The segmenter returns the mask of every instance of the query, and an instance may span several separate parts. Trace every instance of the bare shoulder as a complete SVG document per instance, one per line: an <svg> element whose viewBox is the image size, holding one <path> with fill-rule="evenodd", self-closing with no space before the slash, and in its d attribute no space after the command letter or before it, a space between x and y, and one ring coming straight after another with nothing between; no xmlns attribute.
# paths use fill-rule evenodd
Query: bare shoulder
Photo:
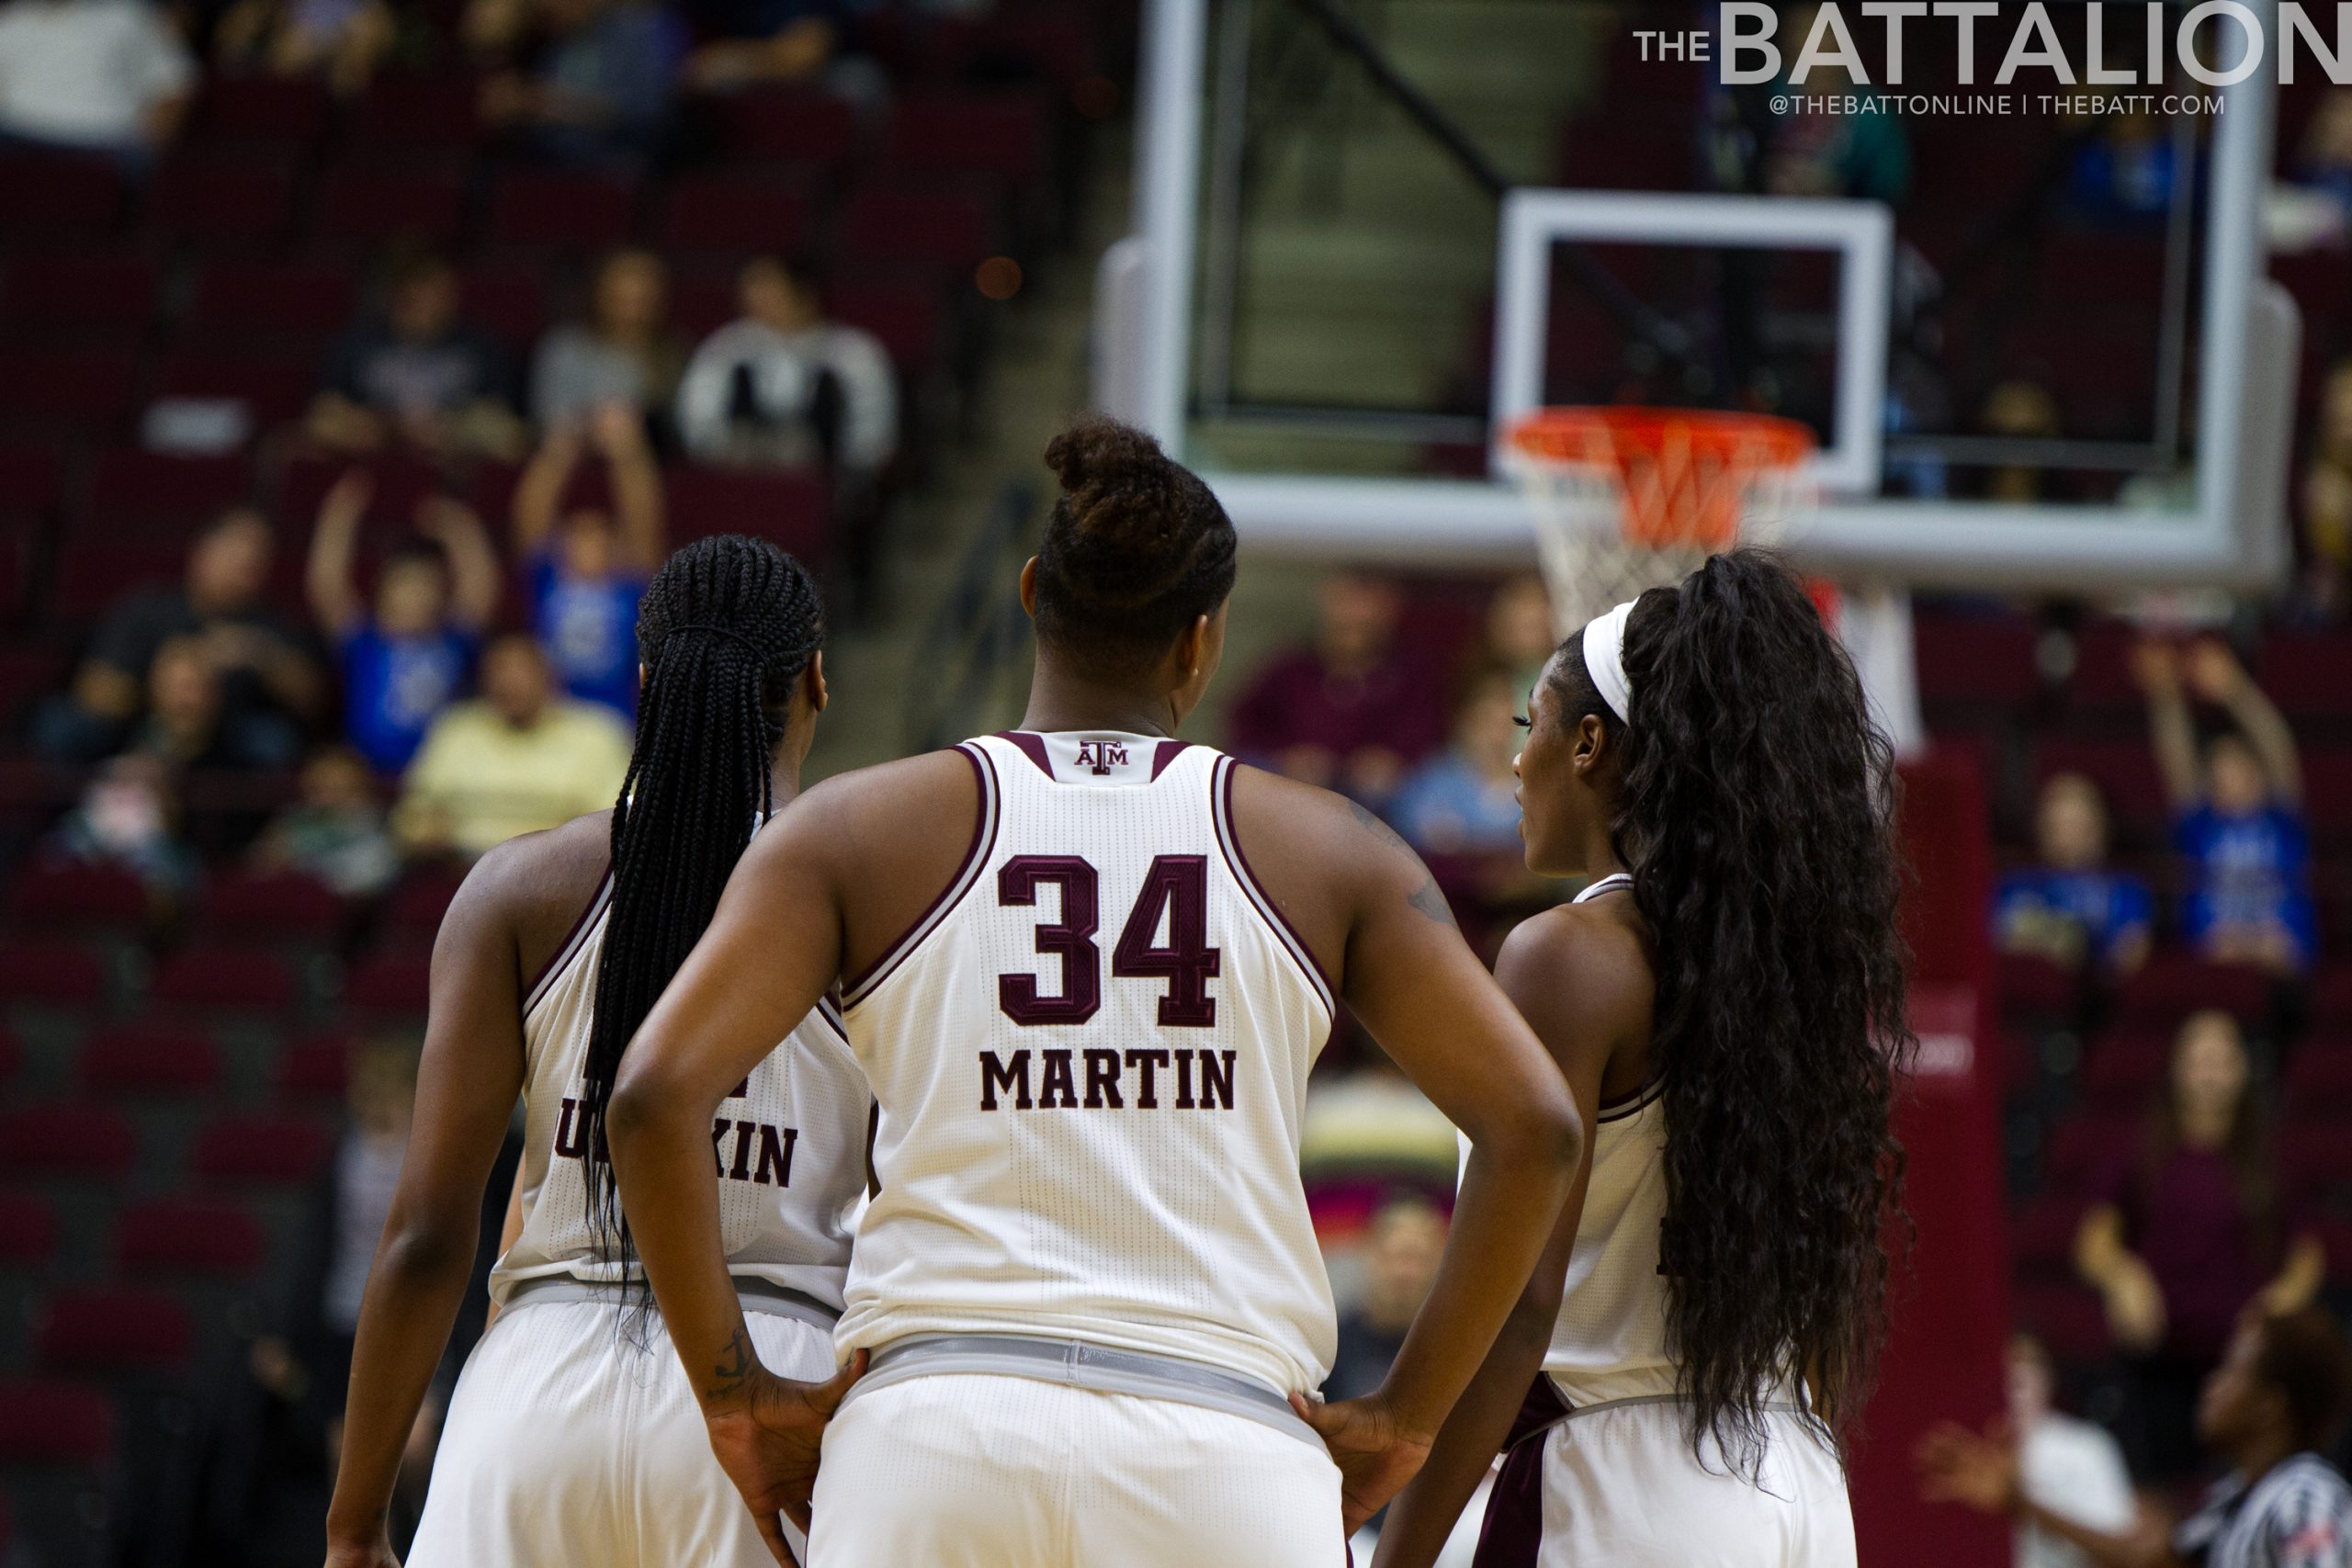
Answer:
<svg viewBox="0 0 2352 1568"><path fill-rule="evenodd" d="M840 774L805 791L778 819L779 833L766 849L815 872L820 883L831 887L842 918L843 974L858 975L904 935L950 885L977 844L981 805L978 778L969 754L949 748Z"/></svg>
<svg viewBox="0 0 2352 1568"><path fill-rule="evenodd" d="M968 754L950 748L839 773L801 792L786 812L795 821L842 831L883 831L899 835L922 824L922 813L977 809L979 795Z"/></svg>
<svg viewBox="0 0 2352 1568"><path fill-rule="evenodd" d="M1506 939L1495 963L1498 981L1543 1034L1547 1018L1611 1022L1620 1033L1645 1032L1654 996L1654 977L1641 932L1620 907L1629 900L1620 897L1583 904L1563 904L1522 920Z"/></svg>
<svg viewBox="0 0 2352 1568"><path fill-rule="evenodd" d="M469 872L443 925L444 936L464 932L469 940L488 941L502 932L512 942L520 973L532 973L559 949L601 885L609 863L610 810L587 815L546 830L521 835L492 849Z"/></svg>

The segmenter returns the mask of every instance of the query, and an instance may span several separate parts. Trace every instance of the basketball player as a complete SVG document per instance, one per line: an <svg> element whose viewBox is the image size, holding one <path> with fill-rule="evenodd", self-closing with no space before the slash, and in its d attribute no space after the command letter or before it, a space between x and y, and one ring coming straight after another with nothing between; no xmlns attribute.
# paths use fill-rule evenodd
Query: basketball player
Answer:
<svg viewBox="0 0 2352 1568"><path fill-rule="evenodd" d="M507 842L487 854L468 877L440 930L413 1139L361 1314L326 1561L338 1568L391 1564L383 1524L401 1450L449 1333L472 1259L484 1184L519 1092L526 1115L516 1235L491 1276L497 1317L467 1363L452 1401L411 1562L419 1568L766 1563L786 1543L771 1521L768 1542L712 1456L702 1414L631 1279L630 1247L597 1129L628 1041L707 921L731 870L763 817L792 797L825 695L817 589L791 557L751 538L701 540L673 555L646 591L637 634L644 674L634 756L616 809ZM716 1170L715 1252L761 1356L796 1378L827 1380L850 1243L845 1221L864 1185L870 1100L831 1000L781 1022L706 1116L701 1157ZM761 1411L737 1411L730 1456L757 1449Z"/></svg>
<svg viewBox="0 0 2352 1568"><path fill-rule="evenodd" d="M1046 450L1063 488L1021 587L1039 635L1035 682L1022 729L831 781L801 800L746 854L709 932L646 1022L613 1097L612 1152L640 1247L680 1355L707 1403L772 1384L727 1287L705 1131L717 1098L770 1035L846 974L849 1032L880 1104L876 1200L862 1220L838 1350L873 1358L824 1439L810 1566L1339 1568L1347 1535L1408 1477L1519 1293L1566 1190L1580 1134L1559 1075L1459 936L1426 869L1374 817L1342 799L1171 738L1217 668L1235 566L1235 531L1208 489L1134 429L1102 422L1064 433ZM1334 1312L1296 1168L1306 1076L1342 998L1474 1144L1449 1245L1428 1303L1378 1393L1325 1407L1309 1401L1334 1355ZM746 1489L805 1485L814 1467L814 1417L804 1450Z"/></svg>
<svg viewBox="0 0 2352 1568"><path fill-rule="evenodd" d="M1626 1568L1839 1568L1856 1561L1838 1433L1861 1400L1881 1334L1885 1269L1879 1227L1895 1200L1900 1153L1888 1133L1894 1054L1908 1047L1885 741L1870 725L1855 672L1795 578L1768 557L1738 551L1594 620L1555 651L1534 692L1520 772L1527 864L1538 873L1588 879L1576 901L1528 920L1505 942L1497 975L1556 1058L1592 1131L1588 1157L1537 1272L1419 1476L1391 1509L1375 1562L1427 1568L1499 1449L1510 1454L1488 1506L1478 1563Z"/></svg>

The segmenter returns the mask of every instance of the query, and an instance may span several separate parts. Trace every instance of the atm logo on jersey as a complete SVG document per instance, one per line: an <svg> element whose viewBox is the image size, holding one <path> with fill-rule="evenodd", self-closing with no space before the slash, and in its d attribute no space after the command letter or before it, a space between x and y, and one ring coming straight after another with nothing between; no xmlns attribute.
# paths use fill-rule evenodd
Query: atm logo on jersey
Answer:
<svg viewBox="0 0 2352 1568"><path fill-rule="evenodd" d="M1016 1110L1160 1108L1164 1102L1175 1109L1232 1110L1236 1050L1159 1047L1121 1050L1044 1048L1034 1053L1039 1070L1033 1098L1032 1050L1021 1047L1001 1059L994 1050L978 1052L981 1111L995 1111L1004 1105ZM1085 1079L1082 1098L1077 1082L1081 1069Z"/></svg>
<svg viewBox="0 0 2352 1568"><path fill-rule="evenodd" d="M798 1133L797 1128L720 1116L713 1120L711 1134L716 1171L721 1179L764 1186L788 1187ZM553 1149L558 1157L578 1160L589 1156L589 1138L580 1115L581 1102L573 1097L563 1098ZM593 1157L598 1164L610 1162L601 1128L595 1136ZM748 1081L729 1097L741 1098L748 1092Z"/></svg>
<svg viewBox="0 0 2352 1568"><path fill-rule="evenodd" d="M1075 760L1076 766L1087 769L1095 775L1107 775L1116 769L1128 767L1131 763L1128 750L1125 743L1091 739L1080 740Z"/></svg>

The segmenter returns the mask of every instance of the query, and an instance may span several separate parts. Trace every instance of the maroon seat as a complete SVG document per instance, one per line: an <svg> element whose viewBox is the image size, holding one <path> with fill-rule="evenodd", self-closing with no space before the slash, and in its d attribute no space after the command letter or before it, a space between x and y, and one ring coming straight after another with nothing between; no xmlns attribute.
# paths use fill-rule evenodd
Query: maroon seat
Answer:
<svg viewBox="0 0 2352 1568"><path fill-rule="evenodd" d="M387 934L419 940L428 948L463 880L462 875L426 868L409 873L396 888L384 908L383 919Z"/></svg>
<svg viewBox="0 0 2352 1568"><path fill-rule="evenodd" d="M1006 92L909 95L894 106L883 155L889 164L909 170L993 175L1018 184L1035 180L1044 170L1046 159L1046 126L1043 105L1035 92L1018 90Z"/></svg>
<svg viewBox="0 0 2352 1568"><path fill-rule="evenodd" d="M2352 1032L2352 963L2339 962L2321 972L2314 985L2312 998L2314 1021L2324 1026Z"/></svg>
<svg viewBox="0 0 2352 1568"><path fill-rule="evenodd" d="M468 73L409 73L382 74L370 85L355 110L353 131L355 145L370 150L390 148L457 152L469 149L481 135L479 82Z"/></svg>
<svg viewBox="0 0 2352 1568"><path fill-rule="evenodd" d="M217 263L204 269L196 280L187 321L190 330L246 350L254 334L300 339L311 345L321 344L349 323L359 298L356 276L350 266L326 262Z"/></svg>
<svg viewBox="0 0 2352 1568"><path fill-rule="evenodd" d="M2043 1156L2044 1179L2052 1191L2086 1194L2120 1156L2133 1146L2143 1120L2139 1114L2126 1111L2092 1110L2073 1113L2053 1129Z"/></svg>
<svg viewBox="0 0 2352 1568"><path fill-rule="evenodd" d="M130 1120L107 1106L48 1102L0 1111L0 1172L15 1175L46 1175L87 1179L118 1179L130 1173L137 1155L136 1135Z"/></svg>
<svg viewBox="0 0 2352 1568"><path fill-rule="evenodd" d="M190 1168L198 1177L220 1182L300 1187L316 1179L334 1145L332 1134L315 1119L289 1114L233 1114L219 1118L199 1131L191 1148Z"/></svg>
<svg viewBox="0 0 2352 1568"><path fill-rule="evenodd" d="M103 1393L82 1384L60 1379L11 1377L0 1380L0 1464L101 1466L109 1461L115 1450L116 1422L113 1404Z"/></svg>
<svg viewBox="0 0 2352 1568"><path fill-rule="evenodd" d="M2144 836L2159 831L2166 817L2166 801L2153 753L2144 739L2087 740L2056 737L2039 741L2033 749L2031 772L2036 790L2050 777L2061 772L2082 773L2098 786L2117 824Z"/></svg>
<svg viewBox="0 0 2352 1568"><path fill-rule="evenodd" d="M177 582L185 574L187 549L183 542L153 537L137 541L74 537L59 549L49 607L55 617L70 623L93 620L123 594L134 589Z"/></svg>
<svg viewBox="0 0 2352 1568"><path fill-rule="evenodd" d="M58 238L94 235L112 227L123 206L124 180L115 163L103 157L57 153L0 152L0 232L44 242Z"/></svg>
<svg viewBox="0 0 2352 1568"><path fill-rule="evenodd" d="M119 447L98 453L91 465L86 516L99 525L130 524L151 529L162 525L198 525L251 497L248 467L243 456L185 456L148 451L138 447Z"/></svg>
<svg viewBox="0 0 2352 1568"><path fill-rule="evenodd" d="M2109 1340L2103 1306L2097 1293L2085 1285L2056 1280L2018 1283L2013 1297L2014 1319L2021 1331L2032 1334L2063 1363L2086 1365L2103 1362L2108 1353Z"/></svg>
<svg viewBox="0 0 2352 1568"><path fill-rule="evenodd" d="M298 998L295 976L284 960L271 953L208 939L181 951L158 967L148 995L155 1002L177 1007L239 1011L278 1012L290 1009Z"/></svg>
<svg viewBox="0 0 2352 1568"><path fill-rule="evenodd" d="M860 277L841 279L826 291L831 312L837 320L873 333L905 377L917 376L938 360L945 318L937 288L907 279Z"/></svg>
<svg viewBox="0 0 2352 1568"><path fill-rule="evenodd" d="M2040 685L2035 653L2039 630L2023 617L1925 614L1915 620L1916 658L1921 699L1928 702L1951 701L2018 705L2031 699Z"/></svg>
<svg viewBox="0 0 2352 1568"><path fill-rule="evenodd" d="M2043 1196L2029 1201L2017 1214L2011 1227L2013 1253L2018 1266L2053 1275L2070 1275L2076 1235L2088 1205L2083 1199L2070 1196Z"/></svg>
<svg viewBox="0 0 2352 1568"><path fill-rule="evenodd" d="M157 397L229 401L243 405L256 432L299 419L311 402L318 377L311 357L266 357L193 352L173 355L158 367L155 388Z"/></svg>
<svg viewBox="0 0 2352 1568"><path fill-rule="evenodd" d="M14 333L35 328L45 334L103 332L129 342L137 340L155 316L161 291L161 272L154 262L137 254L101 253L22 255L11 262L0 282L0 317Z"/></svg>
<svg viewBox="0 0 2352 1568"><path fill-rule="evenodd" d="M845 205L840 223L839 250L845 264L915 264L958 271L970 267L989 254L994 245L993 227L984 201L971 194L949 190L933 191L885 187L865 189L853 196Z"/></svg>
<svg viewBox="0 0 2352 1568"><path fill-rule="evenodd" d="M343 167L326 177L319 206L317 231L324 238L371 248L396 242L446 246L456 239L463 217L464 182L454 171L379 169Z"/></svg>
<svg viewBox="0 0 2352 1568"><path fill-rule="evenodd" d="M37 644L18 644L0 648L0 722L4 724L40 697L59 687L65 673L65 660L59 649ZM0 554L5 554L5 547L0 545Z"/></svg>
<svg viewBox="0 0 2352 1568"><path fill-rule="evenodd" d="M138 373L137 357L130 352L108 348L26 348L0 352L0 418L53 428L62 425L101 427L119 425L132 411Z"/></svg>
<svg viewBox="0 0 2352 1568"><path fill-rule="evenodd" d="M2352 718L2352 681L2346 680L2345 671L2352 669L2352 632L2272 633L2266 637L2256 663L2257 684L2290 718ZM2332 265L2342 258L2330 258L2333 271L2352 274L2352 270Z"/></svg>
<svg viewBox="0 0 2352 1568"><path fill-rule="evenodd" d="M208 932L222 934L248 933L274 937L300 937L313 942L330 942L338 935L345 918L345 904L330 886L302 873L289 871L277 873L232 872L216 878L206 887L199 905L199 921Z"/></svg>
<svg viewBox="0 0 2352 1568"><path fill-rule="evenodd" d="M2067 687L2069 700L2078 705L2099 709L2137 711L2145 703L2133 669L2133 652L2143 635L2136 628L2110 621L2092 621L2075 632L2075 665Z"/></svg>
<svg viewBox="0 0 2352 1568"><path fill-rule="evenodd" d="M214 74L208 75L191 127L197 140L205 143L266 144L288 150L313 148L323 135L333 110L333 100L323 85L311 80L266 74Z"/></svg>
<svg viewBox="0 0 2352 1568"><path fill-rule="evenodd" d="M159 1021L140 1021L102 1027L83 1043L76 1065L76 1083L85 1093L101 1100L120 1096L199 1097L217 1092L222 1082L221 1051L212 1038L202 1031Z"/></svg>
<svg viewBox="0 0 2352 1568"><path fill-rule="evenodd" d="M346 1007L361 1012L380 1015L424 1014L430 1000L430 954L415 951L372 953L354 965L346 978L342 998Z"/></svg>
<svg viewBox="0 0 2352 1568"><path fill-rule="evenodd" d="M786 164L821 168L848 157L856 141L856 116L850 105L835 97L793 89L752 91L729 96L717 104L720 144L729 157L770 166Z"/></svg>
<svg viewBox="0 0 2352 1568"><path fill-rule="evenodd" d="M2098 1039L2090 1045L2082 1077L2083 1089L2094 1103L2126 1111L2145 1105L2165 1081L2168 1072L2172 1048L2169 1040L2154 1036L2129 1034Z"/></svg>
<svg viewBox="0 0 2352 1568"><path fill-rule="evenodd" d="M2286 1103L2296 1114L2321 1110L2332 1113L2352 1109L2352 1039L2335 1037L2306 1040L2289 1057L2283 1085Z"/></svg>
<svg viewBox="0 0 2352 1568"><path fill-rule="evenodd" d="M2313 829L2324 843L2335 845L2352 838L2352 750L2312 748L2306 750L2302 759L2305 806Z"/></svg>
<svg viewBox="0 0 2352 1568"><path fill-rule="evenodd" d="M309 1035L288 1043L280 1054L272 1070L271 1086L277 1098L291 1102L340 1102L347 1092L355 1044L351 1036L339 1031Z"/></svg>
<svg viewBox="0 0 2352 1568"><path fill-rule="evenodd" d="M660 243L665 251L742 256L758 254L794 254L807 243L812 207L803 184L757 174L713 173L681 176L670 184L662 206L659 227Z"/></svg>
<svg viewBox="0 0 2352 1568"><path fill-rule="evenodd" d="M294 212L296 180L289 160L257 157L229 158L198 156L174 159L158 173L149 202L150 220L157 233L169 243L217 249L258 250L276 245L285 238Z"/></svg>
<svg viewBox="0 0 2352 1568"><path fill-rule="evenodd" d="M459 276L463 315L519 355L529 348L542 332L547 321L547 282L543 268L514 265L489 264L466 267Z"/></svg>
<svg viewBox="0 0 2352 1568"><path fill-rule="evenodd" d="M2328 1280L2340 1284L2352 1281L2352 1220L2329 1214L2316 1217L2308 1222L2307 1228L2320 1243L2324 1256Z"/></svg>
<svg viewBox="0 0 2352 1568"><path fill-rule="evenodd" d="M2274 981L2266 972L2250 965L2216 964L2171 949L2158 948L2143 968L2118 989L2117 1009L2120 1021L2141 1028L2165 1028L2196 1010L2221 1009L2243 1020L2259 1020L2268 1010Z"/></svg>
<svg viewBox="0 0 2352 1568"><path fill-rule="evenodd" d="M638 197L637 184L627 178L589 171L515 167L501 175L492 194L488 235L494 247L585 250L613 246L624 241L631 231Z"/></svg>
<svg viewBox="0 0 2352 1568"><path fill-rule="evenodd" d="M258 1270L266 1258L266 1239L261 1224L241 1204L230 1200L178 1197L141 1201L125 1208L117 1223L114 1251L117 1267L127 1278L143 1278L154 1273L247 1277Z"/></svg>
<svg viewBox="0 0 2352 1568"><path fill-rule="evenodd" d="M698 341L740 315L739 266L733 262L719 262L705 257L700 265L690 263L673 270L669 292L670 320L674 328L691 339Z"/></svg>
<svg viewBox="0 0 2352 1568"><path fill-rule="evenodd" d="M0 1267L32 1269L48 1264L55 1255L59 1228L53 1208L46 1199L33 1192L0 1189Z"/></svg>
<svg viewBox="0 0 2352 1568"><path fill-rule="evenodd" d="M0 444L0 518L44 518L57 508L62 491L62 459L54 445Z"/></svg>
<svg viewBox="0 0 2352 1568"><path fill-rule="evenodd" d="M129 1287L91 1287L62 1290L51 1295L36 1314L35 1355L45 1371L94 1374L175 1372L186 1368L194 1351L195 1327L187 1305L169 1292Z"/></svg>
<svg viewBox="0 0 2352 1568"><path fill-rule="evenodd" d="M2010 1016L2057 1019L2070 1017L2080 1004L2083 980L2079 971L2039 955L2004 953L1997 957L1996 992L2002 1010Z"/></svg>
<svg viewBox="0 0 2352 1568"><path fill-rule="evenodd" d="M814 475L802 472L688 466L673 469L667 477L671 528L679 543L720 533L742 533L769 539L817 570L827 554L829 502L823 482Z"/></svg>
<svg viewBox="0 0 2352 1568"><path fill-rule="evenodd" d="M19 874L8 900L11 918L22 928L53 932L73 928L138 927L144 924L152 912L152 900L144 884L135 875L118 867L62 863L31 865Z"/></svg>
<svg viewBox="0 0 2352 1568"><path fill-rule="evenodd" d="M2278 1164L2290 1190L2321 1200L2352 1190L2352 1122L2324 1115L2307 1118L2298 1115L2281 1129L2278 1141Z"/></svg>
<svg viewBox="0 0 2352 1568"><path fill-rule="evenodd" d="M17 937L0 941L0 999L33 1002L80 1010L94 1009L102 1002L107 986L106 969L96 954L73 942Z"/></svg>

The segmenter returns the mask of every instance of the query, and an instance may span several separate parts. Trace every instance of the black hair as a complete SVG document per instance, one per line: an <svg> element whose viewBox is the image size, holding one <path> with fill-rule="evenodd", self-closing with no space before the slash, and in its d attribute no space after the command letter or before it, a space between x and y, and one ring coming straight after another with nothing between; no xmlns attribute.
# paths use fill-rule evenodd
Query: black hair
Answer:
<svg viewBox="0 0 2352 1568"><path fill-rule="evenodd" d="M2292 1439L2298 1450L2325 1450L2333 1444L2352 1408L2352 1350L2347 1350L2342 1328L2327 1311L2315 1306L2262 1318L2256 1370L2262 1381L2279 1393L2287 1406Z"/></svg>
<svg viewBox="0 0 2352 1568"><path fill-rule="evenodd" d="M797 560L771 544L739 535L696 540L671 556L644 592L637 630L644 671L633 754L610 820L612 897L598 972L582 1106L591 1227L606 1260L626 1260L633 1251L604 1148L604 1119L624 1052L660 995L705 931L737 862L773 805L771 770L795 686L822 643L824 626L817 585Z"/></svg>
<svg viewBox="0 0 2352 1568"><path fill-rule="evenodd" d="M1096 417L1073 425L1048 443L1044 461L1058 475L1062 492L1053 504L1037 559L1035 619L1040 644L1125 673L1147 669L1195 618L1214 612L1229 596L1236 576L1236 533L1221 504L1199 477L1165 457L1152 436L1123 423Z"/></svg>
<svg viewBox="0 0 2352 1568"><path fill-rule="evenodd" d="M1904 1153L1889 1129L1894 1083L1914 1043L1905 1013L1890 743L1870 720L1857 672L1796 578L1769 555L1745 549L1716 557L1677 586L1644 592L1626 625L1623 656L1632 711L1622 722L1600 697L1573 636L1553 660L1551 679L1565 724L1595 714L1622 761L1611 837L1653 942L1656 992L1651 1060L1664 1111L1668 1216L1660 1238L1668 1330L1690 1408L1692 1446L1711 1433L1735 1465L1752 1473L1761 1458L1765 1405L1782 1388L1804 1386L1808 1423L1840 1445L1869 1388L1884 1330L1888 1259L1881 1230L1900 1206Z"/></svg>

